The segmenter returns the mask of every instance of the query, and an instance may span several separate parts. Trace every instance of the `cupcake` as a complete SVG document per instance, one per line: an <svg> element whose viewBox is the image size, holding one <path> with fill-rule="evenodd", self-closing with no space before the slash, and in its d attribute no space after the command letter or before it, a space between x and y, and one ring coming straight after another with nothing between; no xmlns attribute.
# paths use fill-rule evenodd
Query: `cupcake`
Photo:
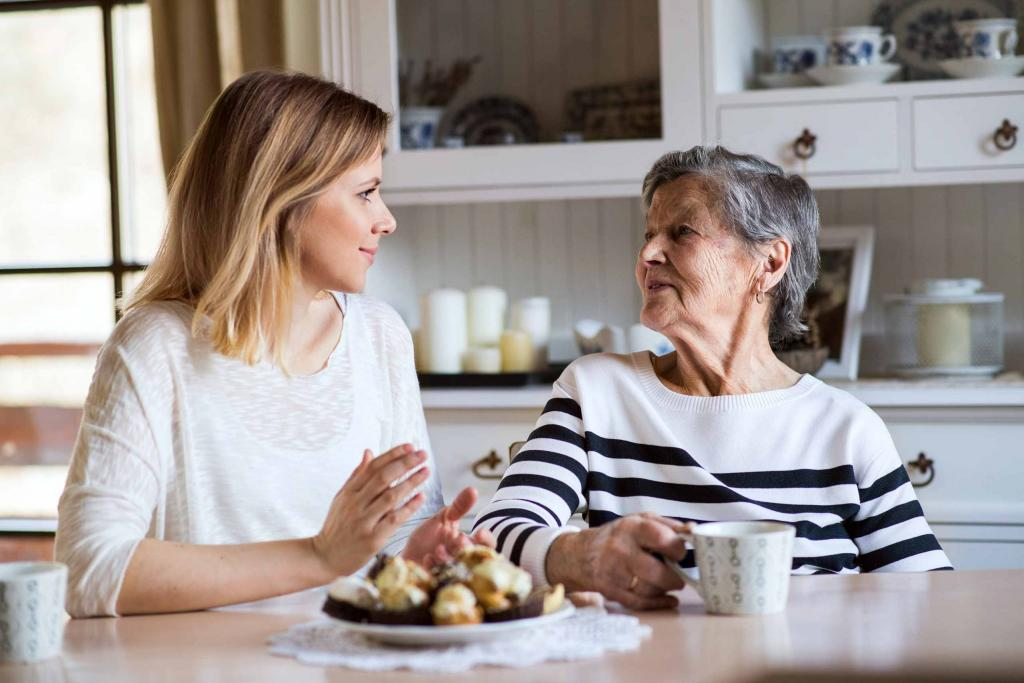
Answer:
<svg viewBox="0 0 1024 683"><path fill-rule="evenodd" d="M438 591L431 609L431 613L434 623L442 626L479 624L483 619L483 613L472 590L460 583L451 583Z"/></svg>
<svg viewBox="0 0 1024 683"><path fill-rule="evenodd" d="M428 625L433 623L429 608L431 594L436 586L429 572L417 563L397 557L390 557L379 563L374 579L374 584L379 593L379 607L370 611L369 618L373 623L412 625Z"/></svg>
<svg viewBox="0 0 1024 683"><path fill-rule="evenodd" d="M378 607L379 599L379 592L373 584L359 577L351 577L347 576L338 578L329 589L327 598L322 608L324 612L333 617L348 621L361 622L369 621L370 612Z"/></svg>
<svg viewBox="0 0 1024 683"><path fill-rule="evenodd" d="M530 605L528 610L527 599L532 591L532 580L529 574L502 557L497 557L481 561L473 569L469 585L485 611L485 620L490 621L503 621L538 616L542 608Z"/></svg>
<svg viewBox="0 0 1024 683"><path fill-rule="evenodd" d="M471 578L471 573L467 566L459 562L451 562L434 566L431 572L432 576L435 583L439 589L451 584L467 584Z"/></svg>
<svg viewBox="0 0 1024 683"><path fill-rule="evenodd" d="M479 545L474 545L463 549L456 558L457 563L463 564L470 570L474 569L477 565L485 561L503 558L499 553L490 547Z"/></svg>

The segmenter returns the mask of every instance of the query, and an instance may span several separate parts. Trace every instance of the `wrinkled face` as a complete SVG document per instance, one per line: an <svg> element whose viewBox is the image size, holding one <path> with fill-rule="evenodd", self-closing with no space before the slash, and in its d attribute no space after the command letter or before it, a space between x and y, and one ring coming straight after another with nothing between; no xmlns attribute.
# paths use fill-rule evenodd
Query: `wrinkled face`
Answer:
<svg viewBox="0 0 1024 683"><path fill-rule="evenodd" d="M317 200L301 229L302 278L305 284L317 291L324 290L359 292L364 288L368 269L373 263L382 236L392 233L396 228L396 222L381 198L379 191L382 174L381 153L377 154L368 161L350 169L337 178Z"/></svg>
<svg viewBox="0 0 1024 683"><path fill-rule="evenodd" d="M715 216L702 182L697 178L685 176L662 186L655 192L645 227L645 242L638 255L635 276L643 297L641 320L645 325L671 338L696 330L731 329L748 309L753 300L757 261L744 243Z"/></svg>

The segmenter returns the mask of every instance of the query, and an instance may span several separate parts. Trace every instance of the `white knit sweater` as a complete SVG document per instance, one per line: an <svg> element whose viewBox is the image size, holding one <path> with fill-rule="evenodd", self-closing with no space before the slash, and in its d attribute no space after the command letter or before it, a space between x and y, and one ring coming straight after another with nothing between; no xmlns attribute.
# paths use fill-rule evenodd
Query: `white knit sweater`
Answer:
<svg viewBox="0 0 1024 683"><path fill-rule="evenodd" d="M324 369L312 375L288 377L270 362L252 366L216 353L207 342L190 335L192 308L180 303L149 304L129 313L121 320L100 352L59 511L55 558L69 565L68 610L73 616L113 615L128 561L143 537L195 544L235 544L312 536L319 531L332 500L368 447L377 455L405 441L430 452L408 330L395 311L385 304L363 296L337 294L345 318L342 334ZM426 504L391 540L384 551L396 552L417 524L442 506L440 482L431 458Z"/></svg>

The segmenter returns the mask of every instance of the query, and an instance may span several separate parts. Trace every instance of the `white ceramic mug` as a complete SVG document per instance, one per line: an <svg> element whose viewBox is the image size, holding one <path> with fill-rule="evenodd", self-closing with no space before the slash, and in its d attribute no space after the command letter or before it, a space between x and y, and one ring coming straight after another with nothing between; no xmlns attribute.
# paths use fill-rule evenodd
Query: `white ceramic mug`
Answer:
<svg viewBox="0 0 1024 683"><path fill-rule="evenodd" d="M681 533L680 537L694 548L700 578L694 579L676 563L666 559L666 564L700 595L704 602L706 611L715 614L770 614L782 611L787 603L795 527L782 522L712 522L698 525L689 532Z"/></svg>
<svg viewBox="0 0 1024 683"><path fill-rule="evenodd" d="M957 21L952 23L958 36L959 56L963 58L972 57L987 59L998 59L1015 56L1018 39L1017 24L1016 20L1000 18Z"/></svg>
<svg viewBox="0 0 1024 683"><path fill-rule="evenodd" d="M61 652L65 615L65 599L67 579L67 568L64 564L52 562L14 562L0 564L0 661L27 662L39 662L56 656Z"/></svg>
<svg viewBox="0 0 1024 683"><path fill-rule="evenodd" d="M891 34L882 35L882 28L872 26L855 26L831 29L823 34L827 44L827 60L829 65L850 66L867 66L889 61L894 55L896 50L896 38Z"/></svg>

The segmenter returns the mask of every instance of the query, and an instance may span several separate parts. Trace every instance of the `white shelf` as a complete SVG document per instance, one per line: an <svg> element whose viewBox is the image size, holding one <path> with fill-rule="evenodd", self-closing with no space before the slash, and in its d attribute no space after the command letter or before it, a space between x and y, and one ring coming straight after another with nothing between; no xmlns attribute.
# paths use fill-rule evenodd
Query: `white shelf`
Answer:
<svg viewBox="0 0 1024 683"><path fill-rule="evenodd" d="M849 86L812 86L793 88L744 90L735 92L719 93L713 96L717 106L743 106L780 103L793 104L804 102L838 102L893 98L938 97L1020 92L1024 86L1024 77L992 79L944 79L921 81L911 81Z"/></svg>
<svg viewBox="0 0 1024 683"><path fill-rule="evenodd" d="M973 407L1024 407L1024 381L954 381L936 380L904 381L892 379L866 379L854 382L832 381L831 385L846 391L873 408L950 408ZM506 389L426 389L421 392L425 410L520 409L541 409L550 396L550 386L538 386L524 388Z"/></svg>

